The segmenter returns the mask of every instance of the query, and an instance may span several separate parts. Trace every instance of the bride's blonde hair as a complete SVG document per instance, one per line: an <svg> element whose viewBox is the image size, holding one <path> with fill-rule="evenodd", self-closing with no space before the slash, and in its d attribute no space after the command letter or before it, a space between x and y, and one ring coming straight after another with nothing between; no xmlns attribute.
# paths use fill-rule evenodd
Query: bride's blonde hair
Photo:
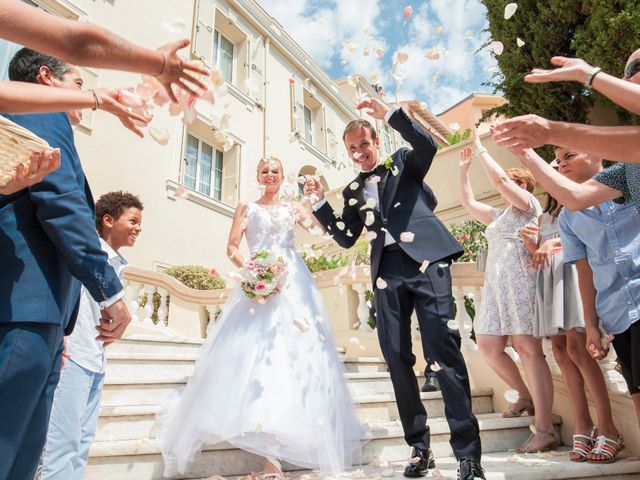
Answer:
<svg viewBox="0 0 640 480"><path fill-rule="evenodd" d="M256 172L258 176L260 174L260 170L264 164L269 164L272 162L277 162L280 168L280 177L284 179L284 171L283 166L281 161L278 157L274 156L268 156L270 157L263 158L260 160L257 166L257 170Z"/></svg>

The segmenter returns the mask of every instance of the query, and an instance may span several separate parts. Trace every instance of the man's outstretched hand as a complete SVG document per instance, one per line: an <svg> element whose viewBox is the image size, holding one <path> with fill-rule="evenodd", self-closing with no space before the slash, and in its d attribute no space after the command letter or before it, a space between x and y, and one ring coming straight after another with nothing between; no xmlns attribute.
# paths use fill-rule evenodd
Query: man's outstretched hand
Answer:
<svg viewBox="0 0 640 480"><path fill-rule="evenodd" d="M356 108L359 109L365 109L366 113L376 119L384 120L386 115L390 110L389 106L377 99L365 99L358 104Z"/></svg>

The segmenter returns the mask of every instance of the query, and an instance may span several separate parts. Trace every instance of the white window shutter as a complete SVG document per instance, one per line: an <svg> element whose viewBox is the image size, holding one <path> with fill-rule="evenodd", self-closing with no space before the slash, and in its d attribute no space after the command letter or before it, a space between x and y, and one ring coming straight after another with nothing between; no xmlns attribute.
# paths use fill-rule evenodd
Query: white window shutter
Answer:
<svg viewBox="0 0 640 480"><path fill-rule="evenodd" d="M232 206L236 206L238 201L238 190L240 146L236 145L224 154L223 165L222 196L222 202Z"/></svg>
<svg viewBox="0 0 640 480"><path fill-rule="evenodd" d="M207 67L211 68L213 59L214 30L215 20L215 2L212 0L196 0L196 5L194 26L193 33L192 48L193 54L201 60Z"/></svg>
<svg viewBox="0 0 640 480"><path fill-rule="evenodd" d="M325 108L325 123L327 151L327 156L333 160L337 160L338 137L337 133L336 118L335 112L329 108Z"/></svg>
<svg viewBox="0 0 640 480"><path fill-rule="evenodd" d="M296 132L301 135L304 135L304 91L301 82L298 78L294 78L294 82L290 82L291 104L292 131Z"/></svg>
<svg viewBox="0 0 640 480"><path fill-rule="evenodd" d="M249 51L249 71L248 78L249 78L253 88L249 93L249 96L256 101L264 105L265 97L265 46L262 37L254 38L248 38L249 44L248 53Z"/></svg>

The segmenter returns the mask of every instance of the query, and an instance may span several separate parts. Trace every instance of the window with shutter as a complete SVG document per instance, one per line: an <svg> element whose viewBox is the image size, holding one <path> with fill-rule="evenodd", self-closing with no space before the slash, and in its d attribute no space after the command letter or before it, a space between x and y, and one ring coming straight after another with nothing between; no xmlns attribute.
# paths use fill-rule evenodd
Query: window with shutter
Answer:
<svg viewBox="0 0 640 480"><path fill-rule="evenodd" d="M210 68L213 64L214 25L215 23L216 11L215 2L212 0L196 0L192 45L192 54L199 59Z"/></svg>

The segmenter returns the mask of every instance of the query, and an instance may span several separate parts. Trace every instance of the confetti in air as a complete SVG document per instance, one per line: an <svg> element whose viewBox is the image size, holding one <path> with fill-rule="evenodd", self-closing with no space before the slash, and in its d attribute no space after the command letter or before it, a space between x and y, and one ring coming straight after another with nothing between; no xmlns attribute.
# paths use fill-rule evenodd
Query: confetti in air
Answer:
<svg viewBox="0 0 640 480"><path fill-rule="evenodd" d="M376 281L376 287L379 289L385 289L387 286L387 282L383 279L380 276Z"/></svg>
<svg viewBox="0 0 640 480"><path fill-rule="evenodd" d="M504 15L504 19L507 20L511 18L516 12L518 5L515 3L510 3L505 6Z"/></svg>

